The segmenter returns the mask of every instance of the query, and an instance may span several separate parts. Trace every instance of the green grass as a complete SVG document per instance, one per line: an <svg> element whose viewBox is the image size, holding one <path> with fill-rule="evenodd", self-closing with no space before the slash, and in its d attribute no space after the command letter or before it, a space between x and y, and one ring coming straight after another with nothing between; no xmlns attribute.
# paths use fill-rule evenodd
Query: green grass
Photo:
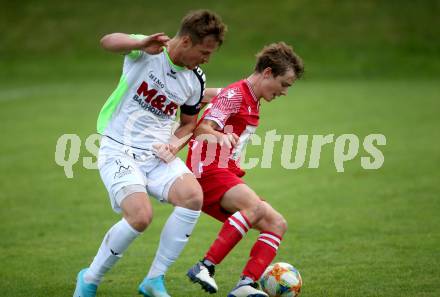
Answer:
<svg viewBox="0 0 440 297"><path fill-rule="evenodd" d="M267 130L277 129L277 134L357 134L361 140L370 133L383 133L387 139L387 145L380 148L386 159L380 170L364 170L360 164L360 156L368 156L361 148L358 156L345 164L345 173L337 173L333 161L334 144L324 145L319 169L307 169L309 150L304 167L297 170L286 170L280 166L280 143L276 143L272 169L257 168L249 171L246 179L251 186L284 214L290 225L276 260L293 263L301 271L304 281L302 296L439 296L440 259L438 247L440 243L440 193L438 165L440 161L438 130L440 126L438 96L440 89L436 80L354 80L299 81L287 97L262 106L262 123L257 133L262 136ZM70 81L22 84L18 82L2 85L0 92L1 143L0 216L0 289L2 296L71 296L77 271L90 263L105 232L119 217L111 211L106 192L97 171L83 169L80 162L74 166L74 179L66 179L62 168L56 165L54 159L55 145L59 136L65 133L77 133L83 140L94 131L97 112L114 86L114 81ZM134 296L137 285L146 272L154 255L161 227L172 207L154 202L155 219L152 225L129 249L122 260L107 276L99 290L98 296ZM167 283L172 296L207 296L185 278L186 269L202 256L221 226L215 221L203 215L188 245L168 274ZM237 280L256 235L251 232L218 268L219 296L224 296ZM261 148L253 146L249 148L249 156L261 157ZM82 156L91 156L82 145Z"/></svg>
<svg viewBox="0 0 440 297"><path fill-rule="evenodd" d="M409 296L440 296L440 252L440 185L439 95L440 5L438 0L414 1L404 0L326 1L282 0L270 3L260 0L248 3L233 1L129 1L84 1L24 0L5 3L0 15L0 25L3 29L0 44L0 190L0 296L72 296L77 271L90 263L106 231L120 217L111 211L107 194L97 171L83 169L82 158L91 156L83 144L87 136L94 133L97 113L116 84L121 70L121 58L101 50L97 42L103 34L111 32L148 33L159 31L174 35L181 16L191 9L209 8L218 12L229 26L229 32L221 49L204 68L207 74L209 86L220 86L243 77L251 72L255 53L266 43L282 40L292 44L305 61L307 76L290 90L289 96L262 107L262 123L257 133L263 137L266 131L276 129L279 135L297 135L356 134L360 140L359 155L345 163L345 172L338 173L333 162L334 142L323 146L319 169L308 168L311 139L304 166L296 170L283 169L280 162L281 142L275 143L272 167L268 169L258 167L248 172L246 179L251 186L284 214L290 224L276 260L291 262L301 271L304 281L302 296ZM118 265L106 276L97 296L134 296L137 285L147 271L155 252L161 227L172 207L154 202L155 218L148 231L132 245ZM170 293L175 297L207 296L185 279L186 269L202 256L219 229L219 224L203 215L188 245L176 264L169 271L167 281ZM257 234L251 231L218 269L219 296L224 296L235 283ZM82 138L81 157L73 168L74 179L67 179L62 168L55 163L55 143L65 133L76 133ZM361 157L369 156L362 147L362 140L372 132L386 135L387 145L380 147L386 159L380 170L366 170L361 167ZM249 146L248 156L261 158L262 146Z"/></svg>
<svg viewBox="0 0 440 297"><path fill-rule="evenodd" d="M107 0L105 6L98 0L61 1L47 0L35 1L23 0L6 3L0 15L0 26L5 29L0 40L0 66L4 71L0 74L0 78L23 77L45 79L62 75L91 76L102 76L108 74L107 68L120 70L120 61L100 50L98 41L105 33L116 32L141 33L164 32L173 37L183 15L192 9L209 8L221 15L229 29L219 55L213 57L211 63L205 67L210 73L209 79L238 79L251 70L256 52L265 44L282 40L293 45L306 62L308 76L313 78L354 77L369 78L379 76L385 76L390 78L406 76L425 77L438 74L440 67L438 56L440 49L439 35L440 31L440 3L436 0L425 0L415 3L409 0L365 0L361 1L339 0L316 1L313 5L304 0L279 0L269 4L264 0L254 0L251 5L233 0L217 1L202 0L182 1L175 0L161 1L132 0L126 3L114 0ZM49 67L39 67L45 64Z"/></svg>

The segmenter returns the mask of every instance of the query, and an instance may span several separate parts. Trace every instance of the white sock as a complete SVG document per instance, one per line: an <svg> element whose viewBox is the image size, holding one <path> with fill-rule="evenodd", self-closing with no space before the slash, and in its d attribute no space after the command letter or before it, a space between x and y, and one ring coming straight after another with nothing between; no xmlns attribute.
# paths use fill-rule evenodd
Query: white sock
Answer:
<svg viewBox="0 0 440 297"><path fill-rule="evenodd" d="M119 222L112 226L105 236L101 245L93 261L84 276L85 281L93 283L98 285L101 281L104 275L109 269L115 265L117 261L121 258L123 253L135 238L139 236L141 233L137 231L123 218Z"/></svg>
<svg viewBox="0 0 440 297"><path fill-rule="evenodd" d="M164 275L168 268L178 257L188 241L189 238L200 215L200 211L196 211L180 207L175 207L173 213L171 214L162 230L159 246L147 277L151 279L160 275Z"/></svg>

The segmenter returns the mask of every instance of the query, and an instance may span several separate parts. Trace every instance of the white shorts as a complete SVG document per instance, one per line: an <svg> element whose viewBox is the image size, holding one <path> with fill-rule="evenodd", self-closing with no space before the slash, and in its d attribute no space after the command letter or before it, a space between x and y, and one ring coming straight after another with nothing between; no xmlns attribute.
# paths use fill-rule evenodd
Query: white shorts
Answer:
<svg viewBox="0 0 440 297"><path fill-rule="evenodd" d="M152 152L133 148L118 143L104 136L101 141L98 157L98 166L101 177L110 197L112 207L117 213L121 212L120 205L123 199L129 195L136 192L145 192L162 202L167 202L169 190L174 181L186 173L192 173L181 159L177 158L169 163L166 163L152 154Z"/></svg>

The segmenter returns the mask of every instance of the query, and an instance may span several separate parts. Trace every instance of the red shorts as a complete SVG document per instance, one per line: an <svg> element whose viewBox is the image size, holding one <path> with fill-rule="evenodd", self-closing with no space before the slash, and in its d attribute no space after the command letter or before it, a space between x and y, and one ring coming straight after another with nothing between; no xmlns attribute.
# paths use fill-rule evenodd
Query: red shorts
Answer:
<svg viewBox="0 0 440 297"><path fill-rule="evenodd" d="M230 189L235 186L239 184L244 184L244 181L233 172L225 168L218 168L201 173L201 178L197 178L203 190L203 204L202 211L216 219L223 222L232 214L221 207L220 202L224 194Z"/></svg>

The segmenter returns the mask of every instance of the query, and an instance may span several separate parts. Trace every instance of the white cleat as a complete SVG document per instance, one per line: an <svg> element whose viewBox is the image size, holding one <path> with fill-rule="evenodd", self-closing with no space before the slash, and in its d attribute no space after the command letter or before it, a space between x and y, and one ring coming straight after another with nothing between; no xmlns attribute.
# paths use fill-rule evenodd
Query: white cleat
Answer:
<svg viewBox="0 0 440 297"><path fill-rule="evenodd" d="M249 284L245 284L239 285L232 290L228 295L228 297L269 297L269 295L262 291L258 289L258 284L256 283L253 283Z"/></svg>
<svg viewBox="0 0 440 297"><path fill-rule="evenodd" d="M187 275L193 283L198 283L201 285L202 289L210 293L210 294L215 293L218 291L218 287L213 277L215 272L214 267L215 266L210 266L210 268L206 267L205 265L200 262L196 264L188 270Z"/></svg>

